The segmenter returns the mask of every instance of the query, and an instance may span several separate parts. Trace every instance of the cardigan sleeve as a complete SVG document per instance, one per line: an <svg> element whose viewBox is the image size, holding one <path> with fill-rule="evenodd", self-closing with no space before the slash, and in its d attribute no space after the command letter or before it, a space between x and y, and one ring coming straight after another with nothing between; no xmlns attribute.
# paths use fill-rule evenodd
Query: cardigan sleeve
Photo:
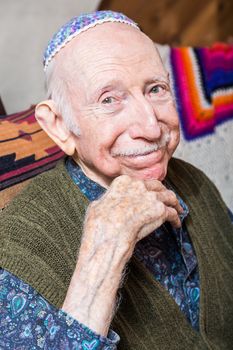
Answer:
<svg viewBox="0 0 233 350"><path fill-rule="evenodd" d="M61 310L48 303L45 299L30 286L6 270L0 268L0 348L9 349L21 348L26 349L78 349L115 350L119 341L119 336L114 332L110 330L108 337L104 337L97 334Z"/></svg>

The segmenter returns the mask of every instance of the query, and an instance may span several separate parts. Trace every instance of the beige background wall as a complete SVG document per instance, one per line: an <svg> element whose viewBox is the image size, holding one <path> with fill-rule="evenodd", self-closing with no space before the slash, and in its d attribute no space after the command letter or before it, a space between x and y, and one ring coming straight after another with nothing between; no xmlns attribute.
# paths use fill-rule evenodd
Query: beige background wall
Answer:
<svg viewBox="0 0 233 350"><path fill-rule="evenodd" d="M96 0L6 0L0 0L0 95L4 103L7 113L11 113L25 109L32 103L36 103L44 98L44 78L42 66L42 55L48 41L56 30L64 23L72 17L78 15L82 12L87 12L96 9L100 1Z"/></svg>

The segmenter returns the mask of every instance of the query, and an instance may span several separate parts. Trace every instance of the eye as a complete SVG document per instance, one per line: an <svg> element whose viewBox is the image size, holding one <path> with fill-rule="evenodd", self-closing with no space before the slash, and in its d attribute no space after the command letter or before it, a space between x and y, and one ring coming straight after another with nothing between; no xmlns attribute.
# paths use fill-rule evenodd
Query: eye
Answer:
<svg viewBox="0 0 233 350"><path fill-rule="evenodd" d="M157 94L161 93L159 94L161 94L166 91L166 87L162 85L156 85L152 87L150 91L150 93Z"/></svg>
<svg viewBox="0 0 233 350"><path fill-rule="evenodd" d="M116 99L114 97L110 96L111 97L107 97L100 103L105 104L110 104L116 101Z"/></svg>

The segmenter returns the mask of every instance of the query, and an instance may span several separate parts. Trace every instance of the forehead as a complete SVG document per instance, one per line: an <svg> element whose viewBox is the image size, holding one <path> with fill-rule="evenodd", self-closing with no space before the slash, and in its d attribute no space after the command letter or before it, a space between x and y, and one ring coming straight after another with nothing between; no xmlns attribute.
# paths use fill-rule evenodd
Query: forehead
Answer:
<svg viewBox="0 0 233 350"><path fill-rule="evenodd" d="M56 58L65 70L67 74L71 74L72 79L76 82L81 81L83 83L92 81L94 83L96 79L104 79L104 84L109 79L111 80L125 76L126 72L130 75L137 73L137 75L144 74L152 74L167 75L159 55L152 41L145 35L141 31L126 24L114 23L106 23L97 26L81 34L70 42L57 56Z"/></svg>

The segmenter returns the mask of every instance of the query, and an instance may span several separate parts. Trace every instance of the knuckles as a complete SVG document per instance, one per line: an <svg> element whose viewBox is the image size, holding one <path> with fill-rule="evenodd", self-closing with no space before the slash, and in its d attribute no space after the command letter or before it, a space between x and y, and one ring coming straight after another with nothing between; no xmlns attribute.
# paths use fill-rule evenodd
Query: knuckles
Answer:
<svg viewBox="0 0 233 350"><path fill-rule="evenodd" d="M132 180L132 178L130 176L126 175L122 175L117 177L112 181L112 183L110 187L114 186L118 186L120 184L129 184Z"/></svg>
<svg viewBox="0 0 233 350"><path fill-rule="evenodd" d="M177 200L177 198L175 194L172 190L168 190L168 192L171 198L174 198L172 199Z"/></svg>
<svg viewBox="0 0 233 350"><path fill-rule="evenodd" d="M136 179L131 177L127 175L121 175L114 179L110 187L110 189L111 191L111 188L116 189L116 188L120 190L125 191L126 188L128 192L132 189L133 190L137 189L138 190L146 191L146 187L144 181L142 180Z"/></svg>
<svg viewBox="0 0 233 350"><path fill-rule="evenodd" d="M157 216L163 217L164 218L166 214L166 207L164 203L159 201L158 201L156 206L156 210Z"/></svg>
<svg viewBox="0 0 233 350"><path fill-rule="evenodd" d="M175 204L178 203L178 200L175 194L172 190L167 190L169 198L171 202L171 203Z"/></svg>

